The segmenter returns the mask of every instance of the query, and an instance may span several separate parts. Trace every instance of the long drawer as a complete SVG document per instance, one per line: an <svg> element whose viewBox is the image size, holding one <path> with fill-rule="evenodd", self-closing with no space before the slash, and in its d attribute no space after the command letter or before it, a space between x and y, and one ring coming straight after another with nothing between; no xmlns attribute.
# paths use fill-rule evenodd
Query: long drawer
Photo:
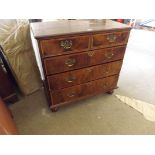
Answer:
<svg viewBox="0 0 155 155"><path fill-rule="evenodd" d="M43 57L53 56L66 54L78 52L85 51L89 50L90 46L88 45L90 45L89 36L78 36L74 37L68 37L64 38L52 39L44 40L40 41L41 52L42 52Z"/></svg>
<svg viewBox="0 0 155 155"><path fill-rule="evenodd" d="M106 91L114 89L116 87L118 79L118 75L114 75L116 76L112 76L97 80L86 83L63 89L56 91L51 92L51 96L53 105L57 104L61 104L61 103L73 101L77 99L93 95L94 94L96 94L100 92L106 92Z"/></svg>
<svg viewBox="0 0 155 155"><path fill-rule="evenodd" d="M61 89L67 87L73 86L79 84L85 83L90 81L93 80L117 74L119 74L122 64L122 60L118 61L117 61L109 63L99 65L82 69L71 71L54 75L48 76L47 78L50 91L51 90L56 90Z"/></svg>
<svg viewBox="0 0 155 155"><path fill-rule="evenodd" d="M129 35L129 31L125 31L123 32L118 32L104 33L93 35L93 38L92 47L90 48L95 49L108 47L122 45L128 44L127 43Z"/></svg>
<svg viewBox="0 0 155 155"><path fill-rule="evenodd" d="M119 46L121 47L110 48L97 50L85 52L77 54L72 54L63 56L48 58L44 60L44 62L46 74L47 75L58 73L59 73L76 69L78 69L91 66L108 62L119 60L123 59L126 47L127 46Z"/></svg>

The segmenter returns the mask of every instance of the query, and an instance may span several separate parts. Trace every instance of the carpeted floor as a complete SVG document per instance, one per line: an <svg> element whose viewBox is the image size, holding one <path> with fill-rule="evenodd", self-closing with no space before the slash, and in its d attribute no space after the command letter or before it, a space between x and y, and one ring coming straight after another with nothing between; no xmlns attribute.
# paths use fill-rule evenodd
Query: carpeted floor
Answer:
<svg viewBox="0 0 155 155"><path fill-rule="evenodd" d="M77 134L155 134L155 122L151 122L144 119L142 115L135 110L125 104L121 102L113 95L104 94L77 102L76 104L71 104L67 106L63 107L56 113L52 113L49 109L47 105L43 90L37 92L20 100L20 101L10 106L14 116L15 121L19 130L20 134ZM124 95L142 100L150 103L155 104L155 79L154 81L155 73L155 48L154 44L155 36L155 32L146 31L142 30L132 30L131 36L129 42L124 61L118 85L120 87L114 92L117 94Z"/></svg>

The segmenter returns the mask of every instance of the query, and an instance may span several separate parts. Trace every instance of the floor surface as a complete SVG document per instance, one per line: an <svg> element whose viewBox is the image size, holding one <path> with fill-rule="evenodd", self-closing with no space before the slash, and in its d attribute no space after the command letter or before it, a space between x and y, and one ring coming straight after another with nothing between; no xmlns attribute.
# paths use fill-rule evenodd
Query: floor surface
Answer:
<svg viewBox="0 0 155 155"><path fill-rule="evenodd" d="M118 84L119 88L115 92L113 95L104 94L80 101L75 104L73 104L63 107L56 113L52 113L49 109L47 105L45 96L43 90L38 91L31 95L24 98L18 102L10 106L14 116L15 121L19 130L20 134L50 134L54 135L61 134L92 134L98 134L103 135L108 134L112 135L117 134L155 134L155 122L146 121L143 116L138 112L127 105L119 101L114 95L115 94L125 95L129 97L133 97L150 103L155 104L155 43L154 45L155 37L155 32L148 31L142 30L132 30L127 48L125 57Z"/></svg>

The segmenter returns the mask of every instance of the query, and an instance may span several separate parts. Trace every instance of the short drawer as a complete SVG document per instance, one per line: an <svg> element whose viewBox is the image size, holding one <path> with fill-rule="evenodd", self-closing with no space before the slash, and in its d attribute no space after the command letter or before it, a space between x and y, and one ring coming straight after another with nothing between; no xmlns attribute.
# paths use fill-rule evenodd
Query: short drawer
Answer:
<svg viewBox="0 0 155 155"><path fill-rule="evenodd" d="M96 49L100 48L109 47L121 45L123 45L127 44L128 39L129 35L129 31L125 31L123 32L118 32L106 33L93 35L92 48L92 49Z"/></svg>
<svg viewBox="0 0 155 155"><path fill-rule="evenodd" d="M91 51L81 53L77 54L72 54L64 56L54 57L45 59L44 62L46 74L47 75L58 73L59 73L76 69L78 69L91 66L100 64L113 61L119 60L123 59L126 47L124 46L119 46L121 47L109 48L103 49Z"/></svg>
<svg viewBox="0 0 155 155"><path fill-rule="evenodd" d="M114 76L112 76L105 78L97 80L90 82L84 84L78 85L71 87L56 91L51 92L52 103L53 105L58 104L60 104L66 102L74 101L74 100L86 97L97 94L97 93L102 92L106 92L106 91L114 89L117 85L118 77L118 75Z"/></svg>
<svg viewBox="0 0 155 155"><path fill-rule="evenodd" d="M70 87L75 85L84 83L97 79L112 75L119 74L122 65L122 61L120 60L121 61L117 61L100 65L95 66L82 69L71 71L63 73L52 75L47 77L49 88L51 90L58 90L63 88Z"/></svg>
<svg viewBox="0 0 155 155"><path fill-rule="evenodd" d="M85 51L89 50L89 36L78 36L76 37L70 37L55 39L41 40L40 42L41 52L43 57L53 56L57 55L61 55L65 54L78 52Z"/></svg>

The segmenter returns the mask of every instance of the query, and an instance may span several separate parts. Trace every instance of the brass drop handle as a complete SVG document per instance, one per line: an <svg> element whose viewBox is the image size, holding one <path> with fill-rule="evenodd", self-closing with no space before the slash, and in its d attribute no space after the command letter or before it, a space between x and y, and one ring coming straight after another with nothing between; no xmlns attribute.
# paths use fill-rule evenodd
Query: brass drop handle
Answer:
<svg viewBox="0 0 155 155"><path fill-rule="evenodd" d="M75 96L75 92L72 92L67 95L69 97L74 97Z"/></svg>
<svg viewBox="0 0 155 155"><path fill-rule="evenodd" d="M106 70L106 74L109 74L108 70L107 72Z"/></svg>
<svg viewBox="0 0 155 155"><path fill-rule="evenodd" d="M68 83L71 83L75 81L76 79L77 78L73 76L69 76L66 80Z"/></svg>
<svg viewBox="0 0 155 155"><path fill-rule="evenodd" d="M65 63L68 67L72 67L76 62L76 60L72 58L70 58L66 60Z"/></svg>
<svg viewBox="0 0 155 155"><path fill-rule="evenodd" d="M64 48L66 50L70 49L72 46L72 41L70 40L63 40L60 42L60 46Z"/></svg>
<svg viewBox="0 0 155 155"><path fill-rule="evenodd" d="M113 57L114 55L114 53L113 52L109 53L109 52L105 54L105 57L109 59Z"/></svg>
<svg viewBox="0 0 155 155"><path fill-rule="evenodd" d="M113 42L115 42L117 37L115 36L117 35L111 34L107 36L107 40L112 43Z"/></svg>
<svg viewBox="0 0 155 155"><path fill-rule="evenodd" d="M88 70L87 68L88 73L91 73L93 70L89 68Z"/></svg>
<svg viewBox="0 0 155 155"><path fill-rule="evenodd" d="M105 73L108 74L109 72L109 70L107 68Z"/></svg>

